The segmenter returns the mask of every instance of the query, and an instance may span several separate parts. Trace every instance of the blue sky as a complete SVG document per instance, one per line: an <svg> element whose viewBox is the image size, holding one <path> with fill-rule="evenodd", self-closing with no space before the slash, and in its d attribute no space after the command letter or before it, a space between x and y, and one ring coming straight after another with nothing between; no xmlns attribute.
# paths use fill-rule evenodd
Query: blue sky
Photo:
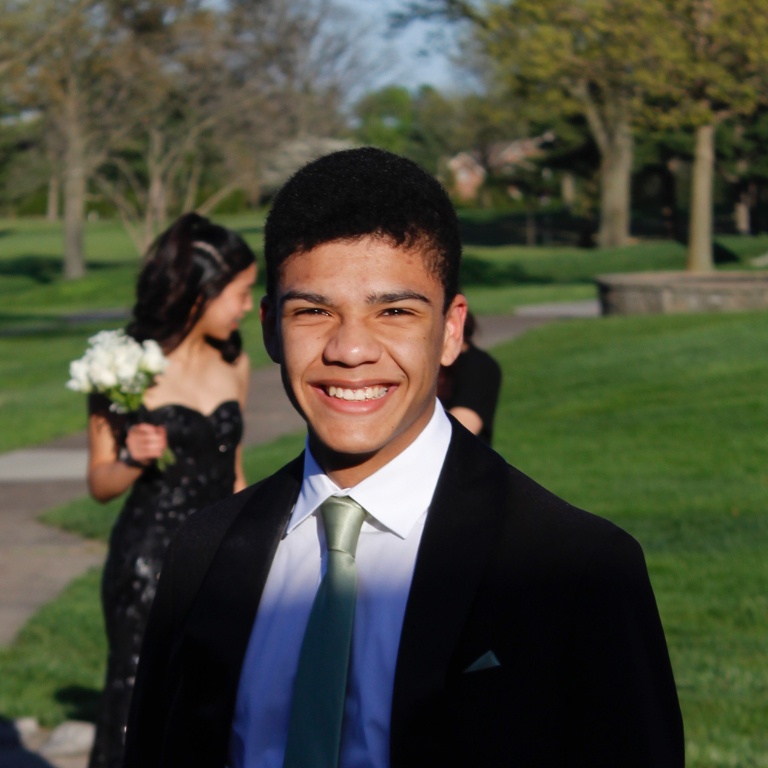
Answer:
<svg viewBox="0 0 768 768"><path fill-rule="evenodd" d="M401 6L400 0L345 0L355 13L372 24L372 44L381 46L382 52L389 51L392 60L386 74L382 76L382 83L397 83L412 87L428 83L442 90L451 89L456 83L456 74L451 65L448 55L439 49L450 45L451 33L449 26L435 22L415 22L392 36L387 35L387 13ZM437 44L429 38L438 35L443 45Z"/></svg>

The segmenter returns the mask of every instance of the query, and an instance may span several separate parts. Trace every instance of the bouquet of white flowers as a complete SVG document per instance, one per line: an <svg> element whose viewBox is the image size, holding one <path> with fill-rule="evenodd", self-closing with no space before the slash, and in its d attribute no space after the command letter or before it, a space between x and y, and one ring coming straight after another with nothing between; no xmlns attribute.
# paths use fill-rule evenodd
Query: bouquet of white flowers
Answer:
<svg viewBox="0 0 768 768"><path fill-rule="evenodd" d="M123 414L135 412L140 409L145 391L154 383L156 376L164 372L169 363L157 342L151 339L140 343L121 330L100 332L89 339L89 346L82 357L70 363L70 378L66 385L71 390L84 393L101 393L111 401L110 410ZM171 449L167 449L158 461L158 468L163 469L175 461Z"/></svg>

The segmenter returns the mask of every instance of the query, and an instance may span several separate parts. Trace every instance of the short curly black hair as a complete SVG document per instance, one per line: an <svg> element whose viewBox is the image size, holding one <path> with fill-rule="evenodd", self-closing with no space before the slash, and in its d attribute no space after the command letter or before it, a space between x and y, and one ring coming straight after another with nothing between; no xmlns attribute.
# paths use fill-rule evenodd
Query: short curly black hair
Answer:
<svg viewBox="0 0 768 768"><path fill-rule="evenodd" d="M446 310L458 291L461 250L461 240L456 212L445 190L435 178L414 162L392 153L373 147L362 147L328 154L308 163L291 177L276 195L266 222L264 249L266 264L267 295L274 297L282 264L292 255L302 253L334 240L352 240L372 236L388 241L394 245L417 249L425 259L428 267L444 287Z"/></svg>

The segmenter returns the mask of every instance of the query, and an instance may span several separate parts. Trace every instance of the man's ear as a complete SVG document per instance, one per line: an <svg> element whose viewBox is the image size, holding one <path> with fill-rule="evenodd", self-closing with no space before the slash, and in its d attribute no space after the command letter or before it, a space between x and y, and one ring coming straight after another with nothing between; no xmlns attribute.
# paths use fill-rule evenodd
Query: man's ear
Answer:
<svg viewBox="0 0 768 768"><path fill-rule="evenodd" d="M262 335L265 348L273 362L280 364L282 360L278 325L277 312L273 302L269 296L264 296L261 301L260 306L259 313L262 326Z"/></svg>
<svg viewBox="0 0 768 768"><path fill-rule="evenodd" d="M441 365L446 366L451 365L456 359L462 350L464 325L468 308L466 298L461 294L457 294L446 311L443 346Z"/></svg>

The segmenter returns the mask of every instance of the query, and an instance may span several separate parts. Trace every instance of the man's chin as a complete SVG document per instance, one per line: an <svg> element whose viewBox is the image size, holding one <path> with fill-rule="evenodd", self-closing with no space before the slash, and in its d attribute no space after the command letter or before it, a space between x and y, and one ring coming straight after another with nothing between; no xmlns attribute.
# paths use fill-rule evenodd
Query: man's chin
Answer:
<svg viewBox="0 0 768 768"><path fill-rule="evenodd" d="M328 441L322 440L309 428L309 442L313 455L327 473L339 470L344 470L358 467L367 463L374 459L380 449L363 446L356 446L353 441L345 445L334 444L335 441Z"/></svg>

